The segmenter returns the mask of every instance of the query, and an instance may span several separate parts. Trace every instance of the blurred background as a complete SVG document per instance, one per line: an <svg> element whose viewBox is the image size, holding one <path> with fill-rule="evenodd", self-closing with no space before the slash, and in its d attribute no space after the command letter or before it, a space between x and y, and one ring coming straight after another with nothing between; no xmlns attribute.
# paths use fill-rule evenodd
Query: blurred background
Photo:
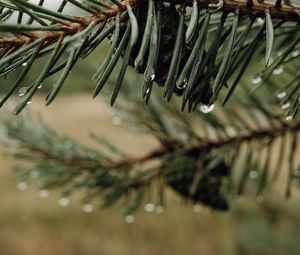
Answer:
<svg viewBox="0 0 300 255"><path fill-rule="evenodd" d="M133 222L129 223L124 220L122 212L119 208L111 208L104 210L95 209L91 212L82 209L78 198L74 197L67 206L60 206L58 202L61 193L57 192L46 194L38 192L38 187L32 186L27 187L19 183L12 167L18 163L3 157L1 152L0 162L0 255L55 255L168 255L191 254L228 255L293 255L300 254L300 196L295 192L290 200L286 200L276 192L275 187L264 199L246 198L239 198L233 201L230 211L225 213L218 213L198 205L194 206L185 203L171 193L163 212L148 212L141 210L136 214ZM60 133L73 137L83 143L93 146L93 142L88 138L88 133L92 131L107 138L133 155L140 155L156 147L156 142L149 137L124 130L122 126L122 119L104 98L90 99L95 85L90 78L101 62L106 51L105 46L100 48L86 60L77 64L62 90L62 92L51 106L44 108L44 93L57 77L50 77L40 90L40 96L35 97L30 107L30 112L40 116ZM0 94L5 92L13 79L13 75L5 80L1 80ZM35 70L37 74L43 66L44 58L36 63ZM32 79L29 75L24 82L24 88ZM110 93L110 89L107 85L104 90ZM9 102L9 108L16 102ZM135 75L132 70L127 75ZM0 152L4 151L0 144ZM50 1L54 6L56 1ZM14 100L19 100L17 94ZM11 118L18 118L12 115Z"/></svg>
<svg viewBox="0 0 300 255"><path fill-rule="evenodd" d="M1 156L0 161L0 250L2 255L51 255L55 254L70 255L120 255L153 255L168 254L172 255L189 254L234 255L242 254L273 255L295 255L300 253L300 202L299 196L295 191L291 199L287 200L279 196L275 189L263 200L256 201L254 197L246 198L240 198L233 202L229 212L223 213L218 213L198 205L194 206L185 203L171 193L163 212L147 212L142 209L135 216L134 222L127 224L123 217L123 211L119 208L99 209L95 207L93 212L89 213L84 212L78 197L72 197L68 206L59 206L60 191L47 194L40 193L37 186L24 187L19 181L12 167L20 162L14 162ZM87 133L91 131L106 137L134 155L142 154L147 150L155 147L156 143L149 137L125 131L122 127L122 119L115 116L113 111L104 99L91 100L90 94L83 91L71 95L61 94L50 107L43 107L44 97L36 98L30 107L31 113L40 114L48 123L62 134L71 136L83 143L94 146ZM69 84L71 88L75 84Z"/></svg>
<svg viewBox="0 0 300 255"><path fill-rule="evenodd" d="M104 210L96 208L90 213L85 213L77 197L72 197L68 206L60 206L58 202L60 197L60 192L52 192L46 195L39 192L37 186L25 187L19 183L16 175L13 170L13 165L18 164L1 156L0 163L0 250L2 255L36 255L40 254L87 255L101 254L110 255L125 254L123 255L190 254L234 255L241 254L288 255L300 254L300 212L299 195L295 192L290 200L285 200L274 190L263 200L256 201L254 197L246 198L240 198L233 202L230 211L225 213L218 213L200 206L193 206L185 203L170 193L163 213L140 211L136 214L134 222L126 223L120 208L111 208ZM30 107L32 113L39 114L53 127L62 134L71 136L83 143L94 146L87 133L91 131L106 137L134 155L140 154L156 146L155 142L149 137L125 131L122 127L122 118L116 119L114 112L103 98L95 101L91 100L90 93L81 92L71 95L61 94L50 107L43 107L44 97L36 98Z"/></svg>

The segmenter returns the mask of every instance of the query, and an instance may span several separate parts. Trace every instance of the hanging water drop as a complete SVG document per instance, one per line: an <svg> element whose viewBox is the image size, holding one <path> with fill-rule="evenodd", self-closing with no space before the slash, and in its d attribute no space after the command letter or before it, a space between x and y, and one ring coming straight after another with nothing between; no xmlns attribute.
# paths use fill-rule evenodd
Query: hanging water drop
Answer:
<svg viewBox="0 0 300 255"><path fill-rule="evenodd" d="M58 202L60 206L64 207L68 205L69 203L69 198L65 197L61 197Z"/></svg>
<svg viewBox="0 0 300 255"><path fill-rule="evenodd" d="M193 207L193 212L196 213L200 213L202 210L202 206L198 204L195 204Z"/></svg>
<svg viewBox="0 0 300 255"><path fill-rule="evenodd" d="M300 50L294 50L291 54L292 57L296 57L300 55Z"/></svg>
<svg viewBox="0 0 300 255"><path fill-rule="evenodd" d="M121 117L116 115L117 116L113 116L112 119L112 121L113 125L120 126L122 123L122 118Z"/></svg>
<svg viewBox="0 0 300 255"><path fill-rule="evenodd" d="M21 191L26 191L28 188L28 184L27 183L22 181L23 182L19 182L17 185L17 188Z"/></svg>
<svg viewBox="0 0 300 255"><path fill-rule="evenodd" d="M27 62L25 62L21 65L25 67L26 65L27 67Z"/></svg>
<svg viewBox="0 0 300 255"><path fill-rule="evenodd" d="M153 212L155 209L155 205L151 203L147 203L146 205L145 203L144 210L147 212Z"/></svg>
<svg viewBox="0 0 300 255"><path fill-rule="evenodd" d="M187 80L184 80L180 83L176 83L176 87L179 89L185 89L187 86L187 82L188 84Z"/></svg>
<svg viewBox="0 0 300 255"><path fill-rule="evenodd" d="M39 189L38 193L37 193L40 198L45 198L49 197L50 192L48 191L50 190L44 189L40 190Z"/></svg>
<svg viewBox="0 0 300 255"><path fill-rule="evenodd" d="M28 105L32 103L32 99L29 100L29 102L28 100L26 104Z"/></svg>
<svg viewBox="0 0 300 255"><path fill-rule="evenodd" d="M153 81L155 78L155 73L152 73L150 76L150 81Z"/></svg>
<svg viewBox="0 0 300 255"><path fill-rule="evenodd" d="M38 89L41 89L43 85L41 83L38 87Z"/></svg>
<svg viewBox="0 0 300 255"><path fill-rule="evenodd" d="M252 84L256 85L262 82L262 77L258 76L253 76L251 79Z"/></svg>
<svg viewBox="0 0 300 255"><path fill-rule="evenodd" d="M265 23L264 19L263 19L260 17L259 16L256 20L256 23L259 25L261 25Z"/></svg>
<svg viewBox="0 0 300 255"><path fill-rule="evenodd" d="M23 97L27 92L28 91L28 87L23 87L19 89L18 93L19 97Z"/></svg>
<svg viewBox="0 0 300 255"><path fill-rule="evenodd" d="M293 119L293 115L288 115L287 117L286 115L286 120L289 121L291 121Z"/></svg>
<svg viewBox="0 0 300 255"><path fill-rule="evenodd" d="M200 106L200 111L206 114L207 113L209 113L213 111L214 109L214 104L208 105L204 105L204 104Z"/></svg>
<svg viewBox="0 0 300 255"><path fill-rule="evenodd" d="M278 91L280 92L276 93L276 97L279 99L281 99L285 97L286 97L287 93L284 91Z"/></svg>
<svg viewBox="0 0 300 255"><path fill-rule="evenodd" d="M273 70L273 74L276 75L278 75L282 73L284 69L283 70L283 66L280 66L278 67Z"/></svg>
<svg viewBox="0 0 300 255"><path fill-rule="evenodd" d="M231 126L227 126L225 127L225 131L227 135L227 136L231 137L235 137L237 134L236 130L232 127Z"/></svg>
<svg viewBox="0 0 300 255"><path fill-rule="evenodd" d="M254 180L257 179L258 175L258 172L255 170L253 170L249 172L249 178Z"/></svg>
<svg viewBox="0 0 300 255"><path fill-rule="evenodd" d="M291 104L289 103L291 102L288 102L284 103L281 107L281 109L285 110L289 108Z"/></svg>
<svg viewBox="0 0 300 255"><path fill-rule="evenodd" d="M94 209L93 205L89 204L87 204L83 205L83 209L82 207L83 212L89 214L87 213L92 213Z"/></svg>
<svg viewBox="0 0 300 255"><path fill-rule="evenodd" d="M130 224L134 222L135 221L135 217L132 215L126 215L124 219L127 224Z"/></svg>
<svg viewBox="0 0 300 255"><path fill-rule="evenodd" d="M150 88L147 88L146 92L145 93L147 96L150 92Z"/></svg>

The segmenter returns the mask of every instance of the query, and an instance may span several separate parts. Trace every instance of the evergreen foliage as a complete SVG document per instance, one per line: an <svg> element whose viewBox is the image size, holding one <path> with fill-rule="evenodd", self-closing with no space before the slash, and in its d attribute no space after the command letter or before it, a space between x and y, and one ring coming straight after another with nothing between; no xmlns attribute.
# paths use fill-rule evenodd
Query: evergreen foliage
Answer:
<svg viewBox="0 0 300 255"><path fill-rule="evenodd" d="M59 77L46 97L46 106L54 100L77 61L88 56L108 37L111 42L106 58L102 60L93 77L95 84L94 98L100 93L119 62L120 66L111 97L111 106L121 96L119 108L127 113L126 118L159 141L160 148L142 157L132 158L103 138L92 136L107 149L92 150L69 138L60 136L46 125L27 116L12 120L4 120L4 133L19 148L10 155L34 163L43 189L63 186L66 190L63 196L68 196L74 191L82 188L86 189L85 203L102 194L104 207L126 199L126 214L130 214L149 198L150 191L155 187L157 204L164 205L164 187L169 187L190 200L204 204L218 210L227 210L231 195L241 195L253 178L258 180L253 192L260 198L265 190L266 186L281 176L281 170L287 162L285 195L290 196L292 184L299 181L299 163L296 157L300 121L297 115L299 108L299 65L298 61L300 55L299 6L288 2L215 0L209 1L189 0L191 1L129 0L125 1L63 0L56 12L43 7L44 1L34 4L25 0L0 0L0 75L3 80L15 70L20 70L20 74L0 102L2 107L18 88L38 58L47 56L47 63L29 87L18 91L22 99L13 112L17 115L29 104L44 80L60 71ZM142 92L134 86L136 79L125 84L126 72L129 65L144 75L141 82ZM83 11L82 17L64 13L66 4L75 6ZM20 168L23 178L28 181L33 166ZM186 110L196 113L193 118L180 112ZM254 68L255 73L250 82L245 81ZM230 98L230 103L224 107L214 106L217 101L225 105ZM141 109L141 97L148 105L146 109ZM284 80L275 78L285 70ZM162 95L171 104L161 103ZM164 89L153 88L154 82ZM180 101L172 96L176 93ZM282 109L286 111L284 118Z"/></svg>
<svg viewBox="0 0 300 255"><path fill-rule="evenodd" d="M227 1L175 1L134 0L121 2L115 1L110 2L93 0L78 1L76 0L62 1L56 12L43 7L44 0L37 5L27 1L1 0L0 5L1 9L0 40L1 53L0 58L0 76L4 77L20 66L20 74L15 83L11 85L7 94L0 102L1 107L18 88L36 60L40 57L49 54L48 60L43 70L24 93L24 98L13 113L18 114L34 96L43 81L53 74L60 72L59 78L50 90L46 100L47 105L51 103L59 92L71 70L79 58L86 58L106 38L111 38L111 46L106 58L100 65L93 78L96 84L94 98L101 91L119 61L122 63L110 103L113 105L119 93L128 65L133 65L138 72L144 73L143 96L147 102L151 94L153 81L164 87L164 96L169 102L174 92L182 95L182 109L188 108L191 112L199 104L211 105L218 99L220 92L224 93L224 103L229 99L247 68L253 56L265 55L265 67L260 75L266 80L270 77L269 73L283 64L288 64L299 56L289 58L290 54L299 48L299 37L298 32L299 6L281 2L247 1L243 2ZM64 9L69 3L85 12L81 17L63 13ZM293 101L291 112L292 116L297 111L298 103ZM283 51L282 55L276 57L272 63L272 52Z"/></svg>
<svg viewBox="0 0 300 255"><path fill-rule="evenodd" d="M126 214L130 214L142 204L151 202L163 207L165 200L165 190L169 187L182 196L196 203L200 202L217 210L226 210L232 199L247 192L261 199L268 185L274 185L279 180L286 179L286 185L282 193L289 197L294 184L298 183L300 163L296 153L299 149L298 139L300 127L299 117L292 121L282 118L282 110L275 99L260 103L268 92L262 90L262 96L248 96L249 90L239 91L240 97L234 98L234 102L223 108L218 106L208 108L204 106L197 108L194 115L190 116L181 113L178 100L168 106L160 100L160 90L154 90L151 103L144 108L139 107L142 103L140 96L135 94L136 88L133 83L137 78L133 75L126 84L128 89L121 93L117 110L123 117L126 126L138 133L146 133L154 137L161 144L157 149L139 157L132 157L102 137L91 133L91 138L99 143L99 149L92 149L70 138L61 136L40 120L35 120L26 114L12 120L8 114L4 124L4 133L7 138L7 150L9 156L30 164L20 164L17 168L24 183L39 182L41 191L61 187L65 190L62 196L69 197L74 191L85 190L84 203L89 203L94 200L99 201L99 196L103 197L102 206L109 206L121 201L126 201ZM33 169L38 177L32 174ZM282 170L288 165L287 171Z"/></svg>

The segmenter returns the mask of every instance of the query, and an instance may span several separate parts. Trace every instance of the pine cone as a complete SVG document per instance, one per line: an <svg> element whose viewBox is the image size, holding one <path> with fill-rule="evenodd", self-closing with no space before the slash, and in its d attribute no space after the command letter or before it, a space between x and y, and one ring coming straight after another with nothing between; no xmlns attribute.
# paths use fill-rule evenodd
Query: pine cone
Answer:
<svg viewBox="0 0 300 255"><path fill-rule="evenodd" d="M219 162L213 169L206 171L210 160L204 160L204 154L197 157L194 155L183 155L175 158L170 162L167 163L167 169L165 173L165 179L170 187L183 196L196 202L199 202L218 210L228 210L228 203L222 191L222 185L223 181L229 174L229 170L224 161ZM198 168L202 165L201 169ZM200 176L196 175L200 173ZM201 177L198 180L197 177Z"/></svg>

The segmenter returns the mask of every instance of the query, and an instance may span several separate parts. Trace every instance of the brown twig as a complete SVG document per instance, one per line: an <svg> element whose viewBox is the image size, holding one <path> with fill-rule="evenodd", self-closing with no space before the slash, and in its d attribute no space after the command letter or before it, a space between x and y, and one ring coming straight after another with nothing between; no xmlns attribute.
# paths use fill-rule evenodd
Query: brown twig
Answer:
<svg viewBox="0 0 300 255"><path fill-rule="evenodd" d="M300 16L298 12L296 12L300 10L300 7L296 5L288 5L284 4L279 6L273 2L267 1L260 2L256 0L252 1L252 5L250 7L248 1L244 0L223 0L224 2L223 10L230 12L232 12L239 8L241 15L256 16L264 16L265 10L268 9L272 17L272 18L279 19L286 21L300 21ZM87 27L91 22L95 22L96 24L104 22L110 18L114 17L123 12L126 11L126 4L133 6L140 2L145 0L123 0L120 5L112 4L110 5L106 4L106 8L105 14L97 12L93 12L93 16L81 17L76 17L79 21L76 23L68 22L68 26L65 22L62 27L62 31L67 35L72 35L79 31L80 31ZM13 45L21 45L27 42L16 37L4 37L6 36L0 38L0 47L4 48ZM58 37L57 32L36 32L36 38L41 38L47 37L50 41ZM218 3L220 0L206 0L202 1L199 1L199 5L203 8L208 8L209 3ZM192 4L191 0L177 0L171 2L180 3L184 3L188 5ZM103 7L102 3L98 5Z"/></svg>
<svg viewBox="0 0 300 255"><path fill-rule="evenodd" d="M116 163L109 166L108 165L108 169L117 169L122 168L126 166L142 164L161 157L166 156L173 153L178 150L180 150L184 153L194 152L197 151L198 153L207 151L229 145L242 143L243 142L248 142L257 140L264 137L274 138L288 132L298 132L300 129L300 119L296 120L295 119L293 124L287 124L286 122L282 122L276 127L267 128L267 129L254 130L245 134L241 134L227 139L214 141L210 141L192 146L186 146L184 145L166 149L163 147L153 151L146 155L141 157L128 159Z"/></svg>

